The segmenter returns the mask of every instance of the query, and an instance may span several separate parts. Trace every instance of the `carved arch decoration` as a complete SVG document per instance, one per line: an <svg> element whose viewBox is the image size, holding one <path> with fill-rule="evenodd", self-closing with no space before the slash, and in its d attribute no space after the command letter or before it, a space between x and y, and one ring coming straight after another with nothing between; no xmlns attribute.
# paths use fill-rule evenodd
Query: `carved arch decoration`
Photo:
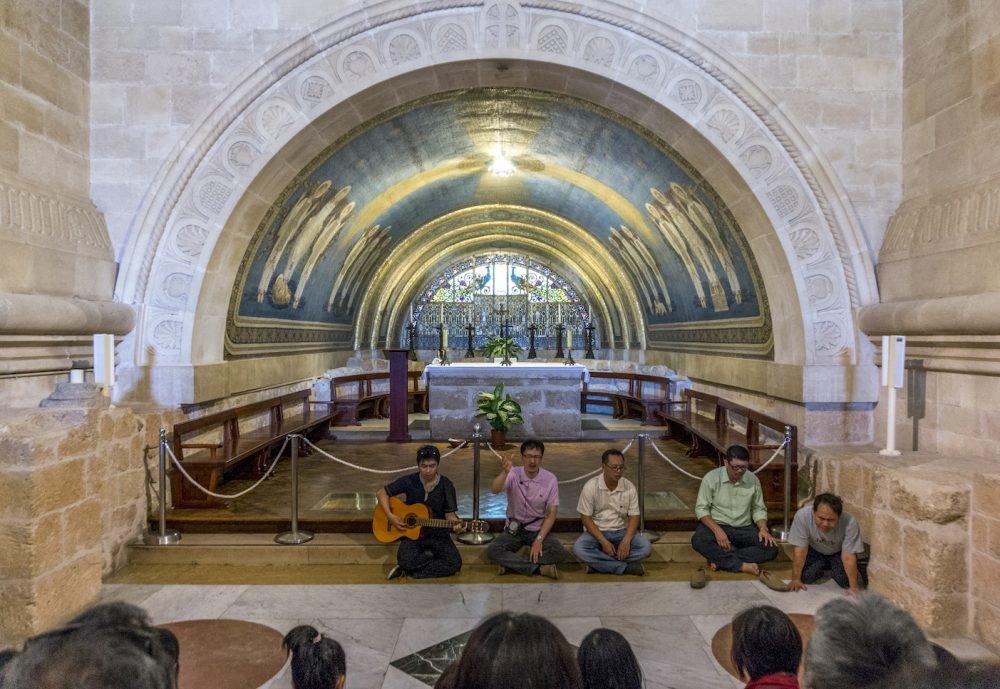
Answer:
<svg viewBox="0 0 1000 689"><path fill-rule="evenodd" d="M287 142L309 128L323 113L373 85L428 67L485 59L517 59L569 67L616 82L670 111L713 145L756 196L787 264L787 285L798 308L801 327L800 345L777 350L776 360L805 365L850 365L858 362L859 333L854 322L854 309L877 300L874 273L845 193L822 157L815 155L795 125L769 101L765 93L720 54L661 21L622 13L615 2L594 2L585 7L555 0L484 2L433 0L400 8L392 1L344 12L268 56L234 83L232 90L189 133L159 173L137 214L116 289L117 300L137 306L140 320L133 335L136 365L146 364L148 354L160 365L173 366L218 361L211 343L199 342L199 311L214 295L204 294L206 276L216 271L211 260L231 238L224 237L232 209Z"/></svg>

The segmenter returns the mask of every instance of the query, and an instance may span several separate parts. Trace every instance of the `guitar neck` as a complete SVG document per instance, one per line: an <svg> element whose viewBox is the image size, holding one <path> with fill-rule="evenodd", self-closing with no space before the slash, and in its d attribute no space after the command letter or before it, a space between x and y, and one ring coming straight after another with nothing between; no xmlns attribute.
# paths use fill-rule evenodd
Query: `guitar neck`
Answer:
<svg viewBox="0 0 1000 689"><path fill-rule="evenodd" d="M455 522L444 519L414 519L414 525L417 526L439 528L453 528L456 523L465 523L463 522Z"/></svg>

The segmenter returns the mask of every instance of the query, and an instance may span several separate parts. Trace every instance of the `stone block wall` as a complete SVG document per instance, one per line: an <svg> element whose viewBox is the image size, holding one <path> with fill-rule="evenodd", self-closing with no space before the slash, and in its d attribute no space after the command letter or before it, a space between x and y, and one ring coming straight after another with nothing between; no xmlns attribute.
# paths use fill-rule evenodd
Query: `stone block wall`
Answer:
<svg viewBox="0 0 1000 689"><path fill-rule="evenodd" d="M764 0L757 2L645 2L632 18L662 21L718 49L769 94L776 107L795 118L811 142L822 150L844 183L862 221L874 258L888 219L898 205L900 184L901 18L899 3L886 0L857 0L831 3ZM153 4L93 0L91 44L93 57L92 158L93 198L106 215L115 247L120 252L137 209L157 171L189 127L210 113L213 101L232 90L235 80L258 64L266 53L303 35L306 27L361 9L354 17L412 7L409 1L378 3L334 2L275 3L268 0L247 0L208 8L205 3L167 0ZM594 11L632 12L620 3L584 2Z"/></svg>
<svg viewBox="0 0 1000 689"><path fill-rule="evenodd" d="M995 650L999 649L1000 598L992 587L1000 581L1000 521L996 517L995 506L1000 503L1000 469L983 460L950 457L924 452L908 452L898 457L867 454L825 452L818 457L817 492L830 491L843 497L846 510L859 519L865 541L871 544L870 587L912 613L919 623L933 636L970 636Z"/></svg>
<svg viewBox="0 0 1000 689"><path fill-rule="evenodd" d="M143 466L143 447L149 443L150 422L126 408L95 411L42 409L20 412L6 412L0 424L0 639L15 640L55 624L93 602L99 593L102 577L126 562L126 544L142 531L146 510L145 470Z"/></svg>

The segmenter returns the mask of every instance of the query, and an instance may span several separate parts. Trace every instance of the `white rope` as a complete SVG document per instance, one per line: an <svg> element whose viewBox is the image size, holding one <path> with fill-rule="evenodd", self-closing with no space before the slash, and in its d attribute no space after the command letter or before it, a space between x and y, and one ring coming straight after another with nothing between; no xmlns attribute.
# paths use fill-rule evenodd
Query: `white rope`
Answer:
<svg viewBox="0 0 1000 689"><path fill-rule="evenodd" d="M594 476L603 470L599 467L598 469L583 475L568 480L558 481L558 485L568 484L576 482Z"/></svg>
<svg viewBox="0 0 1000 689"><path fill-rule="evenodd" d="M413 466L409 466L399 469L381 470L373 469L348 462L332 455L323 450L306 438L303 437L303 441L316 451L328 458L349 467L370 473L381 474L394 474L413 470Z"/></svg>
<svg viewBox="0 0 1000 689"><path fill-rule="evenodd" d="M689 477L700 481L702 477L696 476L683 469L674 462L659 449L654 440L650 438L650 443L654 449L660 456L681 473Z"/></svg>
<svg viewBox="0 0 1000 689"><path fill-rule="evenodd" d="M276 458L267 471L260 479L247 489L235 494L224 494L216 493L204 487L195 480L190 475L184 468L181 462L177 459L169 445L166 446L166 450L175 466L187 480L199 490L209 496L222 499L234 499L240 497L249 493L255 489L265 480L270 476L279 462L289 441L290 436L286 436L281 448L277 454Z"/></svg>
<svg viewBox="0 0 1000 689"><path fill-rule="evenodd" d="M773 461L786 445L788 441L788 437L785 437L770 458L754 471L755 475L761 471L769 464Z"/></svg>
<svg viewBox="0 0 1000 689"><path fill-rule="evenodd" d="M440 456L442 459L447 457L461 449L465 447L469 444L469 440L462 440L460 444L456 446L451 450Z"/></svg>

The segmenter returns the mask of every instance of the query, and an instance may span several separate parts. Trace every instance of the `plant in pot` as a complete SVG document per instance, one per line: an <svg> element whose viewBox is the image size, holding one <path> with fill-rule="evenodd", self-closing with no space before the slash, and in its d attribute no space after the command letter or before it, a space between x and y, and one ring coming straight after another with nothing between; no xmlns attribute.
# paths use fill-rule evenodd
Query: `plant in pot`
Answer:
<svg viewBox="0 0 1000 689"><path fill-rule="evenodd" d="M476 417L484 416L491 426L491 445L496 448L503 447L506 443L506 434L514 424L523 423L520 405L508 393L504 396L504 384L499 382L492 392L478 392Z"/></svg>
<svg viewBox="0 0 1000 689"><path fill-rule="evenodd" d="M514 360L523 348L515 342L513 338L507 338L500 336L489 336L486 341L483 347L478 350L479 355L485 357L493 359L497 358L501 358L505 356Z"/></svg>

